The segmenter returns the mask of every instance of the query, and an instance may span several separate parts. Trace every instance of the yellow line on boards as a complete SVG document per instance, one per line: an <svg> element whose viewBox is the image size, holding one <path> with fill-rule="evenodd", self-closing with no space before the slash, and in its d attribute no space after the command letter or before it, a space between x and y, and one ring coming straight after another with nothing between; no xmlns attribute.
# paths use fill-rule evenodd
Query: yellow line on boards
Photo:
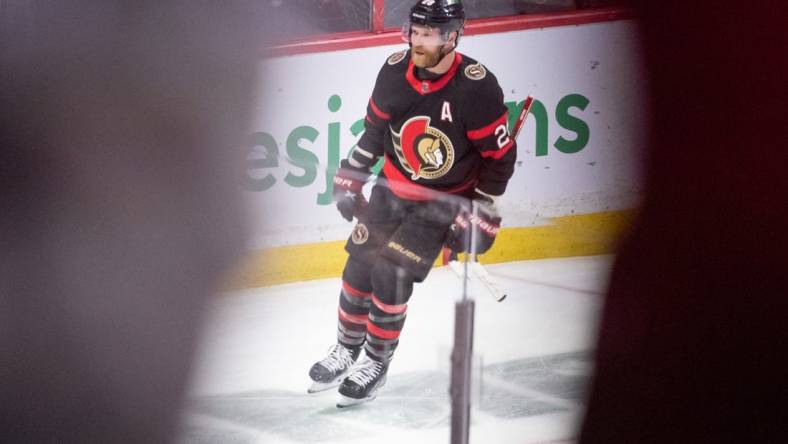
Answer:
<svg viewBox="0 0 788 444"><path fill-rule="evenodd" d="M483 263L496 263L523 260L605 254L614 252L619 238L625 232L634 214L634 210L624 210L551 218L548 224L538 226L503 228L490 251L478 258ZM344 249L345 241L315 243L249 251L247 256L231 273L223 289L237 289L276 285L301 281L337 277L341 275L347 255ZM441 264L439 258L435 265Z"/></svg>

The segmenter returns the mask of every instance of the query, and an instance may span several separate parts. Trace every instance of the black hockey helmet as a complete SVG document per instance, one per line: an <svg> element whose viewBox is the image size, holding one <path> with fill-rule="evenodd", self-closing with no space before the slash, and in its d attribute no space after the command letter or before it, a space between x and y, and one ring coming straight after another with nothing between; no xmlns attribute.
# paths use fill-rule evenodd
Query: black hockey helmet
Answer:
<svg viewBox="0 0 788 444"><path fill-rule="evenodd" d="M411 23L434 27L444 28L453 25L455 31L464 24L465 15L463 6L460 0L420 0L411 8L409 16Z"/></svg>
<svg viewBox="0 0 788 444"><path fill-rule="evenodd" d="M427 26L433 28L439 28L446 37L452 32L456 31L460 34L464 26L465 14L461 0L419 0L411 9L409 15L409 21L406 25L409 33L409 29L411 24Z"/></svg>
<svg viewBox="0 0 788 444"><path fill-rule="evenodd" d="M439 28L446 32L450 32L459 30L465 22L465 11L460 0L419 0L410 10L410 22L414 24L428 26L432 28Z"/></svg>

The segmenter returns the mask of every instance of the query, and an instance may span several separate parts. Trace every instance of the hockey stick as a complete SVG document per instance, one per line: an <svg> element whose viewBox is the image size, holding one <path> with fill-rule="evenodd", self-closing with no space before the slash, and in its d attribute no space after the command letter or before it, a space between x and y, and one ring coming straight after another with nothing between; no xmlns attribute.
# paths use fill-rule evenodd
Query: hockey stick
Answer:
<svg viewBox="0 0 788 444"><path fill-rule="evenodd" d="M468 274L466 278L470 281L480 283L497 302L502 302L508 295L494 283L487 271L478 261L468 261ZM457 277L462 279L464 275L464 264L456 260L451 260L448 264Z"/></svg>
<svg viewBox="0 0 788 444"><path fill-rule="evenodd" d="M497 286L485 268L476 260L475 253L468 263L467 275L466 279L470 281L476 281L482 284L488 292L497 302L501 302L506 298L507 294ZM524 102L519 115L515 122L512 132L514 141L518 137L526 118L530 111L533 101L533 97L529 95ZM464 264L458 261L456 253L452 251L448 263L453 272L461 279L466 275Z"/></svg>
<svg viewBox="0 0 788 444"><path fill-rule="evenodd" d="M525 120L530 111L531 107L533 103L533 97L529 95L525 100L523 106L519 115L514 125L512 132L514 136L514 140L516 140L519 134Z"/></svg>

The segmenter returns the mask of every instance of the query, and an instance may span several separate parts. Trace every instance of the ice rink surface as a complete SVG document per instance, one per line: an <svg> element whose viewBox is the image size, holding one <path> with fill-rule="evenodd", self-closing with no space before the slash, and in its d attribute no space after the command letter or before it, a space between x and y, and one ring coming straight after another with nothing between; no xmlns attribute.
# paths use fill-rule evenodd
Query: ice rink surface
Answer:
<svg viewBox="0 0 788 444"><path fill-rule="evenodd" d="M373 402L337 410L335 390L307 396L309 366L323 357L335 340L340 278L320 280L240 291L217 296L205 330L178 444L325 443L376 443L448 443L450 418L449 361L453 341L454 304L462 295L462 283L447 266L434 269L424 283L415 286L400 344L390 368L387 383ZM470 437L470 443L558 444L574 442L590 379L598 319L613 258L609 255L516 262L485 267L509 296L499 304L481 288L470 287L476 303L474 348L476 368Z"/></svg>

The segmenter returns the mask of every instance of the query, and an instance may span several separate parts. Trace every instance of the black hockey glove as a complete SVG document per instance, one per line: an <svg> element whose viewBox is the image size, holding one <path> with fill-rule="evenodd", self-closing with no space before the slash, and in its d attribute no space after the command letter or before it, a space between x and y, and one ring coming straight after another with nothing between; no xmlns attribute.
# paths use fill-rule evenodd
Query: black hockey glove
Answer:
<svg viewBox="0 0 788 444"><path fill-rule="evenodd" d="M471 208L464 207L458 212L447 236L446 246L455 252L474 252L478 254L484 253L490 249L500 228L501 218L496 208L492 197L483 193L476 191L472 197L478 208L476 217L472 213ZM475 248L469 248L468 244L471 240L471 230L476 230Z"/></svg>
<svg viewBox="0 0 788 444"><path fill-rule="evenodd" d="M347 160L343 160L334 178L333 198L342 217L349 221L362 212L368 203L362 192L363 187L371 173L354 168L349 165Z"/></svg>

